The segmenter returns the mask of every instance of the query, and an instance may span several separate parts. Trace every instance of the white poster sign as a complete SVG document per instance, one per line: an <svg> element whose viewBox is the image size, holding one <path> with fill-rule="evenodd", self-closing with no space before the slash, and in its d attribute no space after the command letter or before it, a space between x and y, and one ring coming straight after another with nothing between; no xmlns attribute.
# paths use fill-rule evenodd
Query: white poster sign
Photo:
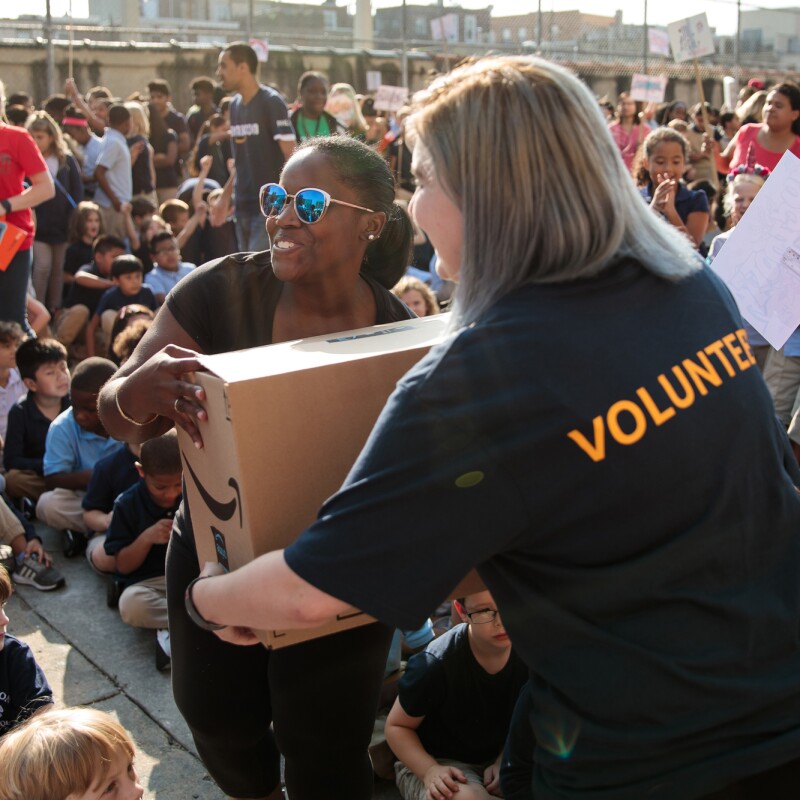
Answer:
<svg viewBox="0 0 800 800"><path fill-rule="evenodd" d="M382 73L378 70L368 70L366 73L367 91L376 91L380 88L382 80Z"/></svg>
<svg viewBox="0 0 800 800"><path fill-rule="evenodd" d="M705 12L694 16L668 24L669 38L675 62L679 63L685 61L696 59L706 55L714 54L715 49L711 32Z"/></svg>
<svg viewBox="0 0 800 800"><path fill-rule="evenodd" d="M374 100L374 109L395 112L405 105L407 100L408 92L407 88L403 87L385 85L381 85L378 90Z"/></svg>
<svg viewBox="0 0 800 800"><path fill-rule="evenodd" d="M254 49L259 62L264 63L268 62L269 50L269 45L266 39L251 38L249 41L250 46Z"/></svg>
<svg viewBox="0 0 800 800"><path fill-rule="evenodd" d="M448 14L430 21L432 39L435 41L446 41L450 43L458 42L459 18L457 14Z"/></svg>
<svg viewBox="0 0 800 800"><path fill-rule="evenodd" d="M744 318L776 349L780 349L800 323L800 159L787 151L758 194L714 260L711 267L725 282L733 295Z"/></svg>
<svg viewBox="0 0 800 800"><path fill-rule="evenodd" d="M630 93L631 99L648 103L659 103L663 102L668 79L663 76L651 76L640 74L633 74Z"/></svg>
<svg viewBox="0 0 800 800"><path fill-rule="evenodd" d="M649 51L651 54L662 55L666 57L670 56L670 43L668 31L658 28L648 27L648 33Z"/></svg>

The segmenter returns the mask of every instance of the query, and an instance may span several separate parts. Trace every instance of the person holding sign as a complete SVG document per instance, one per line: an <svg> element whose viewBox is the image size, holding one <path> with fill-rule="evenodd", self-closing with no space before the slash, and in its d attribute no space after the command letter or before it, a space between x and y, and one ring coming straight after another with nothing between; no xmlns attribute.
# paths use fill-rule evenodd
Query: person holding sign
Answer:
<svg viewBox="0 0 800 800"><path fill-rule="evenodd" d="M752 143L754 148L755 161L770 170L774 170L784 153L789 150L796 156L800 157L800 87L793 83L785 82L772 88L767 96L763 112L763 122L759 124L744 124L718 158L718 167L723 173L747 163L748 152Z"/></svg>
<svg viewBox="0 0 800 800"><path fill-rule="evenodd" d="M794 800L800 780L800 593L797 586L800 572L800 470L778 425L731 295L681 234L646 208L632 183L590 91L567 68L533 57L494 57L458 67L416 96L408 125L415 142L413 168L418 185L409 209L438 252L440 274L459 280L451 315L451 336L401 379L341 490L325 503L315 522L284 550L266 554L234 572L197 580L185 601L225 642L253 643L252 629L312 627L353 606L402 629L414 629L474 566L497 604L505 629L530 673L532 797L691 800L704 797Z"/></svg>
<svg viewBox="0 0 800 800"><path fill-rule="evenodd" d="M54 197L55 186L47 165L33 138L26 130L5 123L5 87L0 81L0 190L0 223L4 223L0 231L4 235L13 231L12 226L21 230L25 236L21 244L7 263L0 263L0 320L17 322L30 335L34 334L27 321L26 302L28 284L31 277L34 230L34 218L30 209ZM26 189L24 181L27 177L31 185Z"/></svg>

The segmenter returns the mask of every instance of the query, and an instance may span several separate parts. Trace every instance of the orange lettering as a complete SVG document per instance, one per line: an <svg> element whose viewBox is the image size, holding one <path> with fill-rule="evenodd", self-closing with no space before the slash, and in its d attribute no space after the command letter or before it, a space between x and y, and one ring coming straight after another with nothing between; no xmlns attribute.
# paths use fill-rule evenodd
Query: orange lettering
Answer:
<svg viewBox="0 0 800 800"><path fill-rule="evenodd" d="M593 421L593 428L594 444L590 443L584 435L577 430L570 431L568 435L593 461L598 462L604 460L605 456L605 430L602 416L596 416Z"/></svg>
<svg viewBox="0 0 800 800"><path fill-rule="evenodd" d="M678 408L683 409L687 408L693 404L696 396L693 388L680 366L675 365L672 370L680 383L684 393L683 397L679 397L676 392L674 387L670 384L667 378L664 374L659 375L658 380L673 405Z"/></svg>
<svg viewBox="0 0 800 800"><path fill-rule="evenodd" d="M755 357L751 349L745 329L737 329L736 335L751 364L756 364L757 362Z"/></svg>
<svg viewBox="0 0 800 800"><path fill-rule="evenodd" d="M684 359L682 363L684 368L691 378L700 394L704 396L708 394L708 390L703 382L704 379L710 384L714 386L720 386L722 383L722 379L711 364L706 354L702 351L697 351L697 358L702 364L698 364L689 359Z"/></svg>
<svg viewBox="0 0 800 800"><path fill-rule="evenodd" d="M624 445L630 445L640 440L646 431L647 425L646 418L643 411L634 402L627 400L622 400L613 404L607 414L607 420L609 432L618 443ZM626 434L619 425L619 417L624 411L632 416L635 424L633 431Z"/></svg>
<svg viewBox="0 0 800 800"><path fill-rule="evenodd" d="M736 344L737 334L731 333L723 337L723 340L727 348L733 357L741 372L748 369L752 366L751 362L747 359L743 359L743 349Z"/></svg>
<svg viewBox="0 0 800 800"><path fill-rule="evenodd" d="M715 354L730 377L734 377L736 373L728 359L722 351L724 341L718 340L705 348L705 352Z"/></svg>
<svg viewBox="0 0 800 800"><path fill-rule="evenodd" d="M662 411L658 407L649 392L643 387L637 389L637 394L656 425L659 426L677 414L675 408L669 407Z"/></svg>

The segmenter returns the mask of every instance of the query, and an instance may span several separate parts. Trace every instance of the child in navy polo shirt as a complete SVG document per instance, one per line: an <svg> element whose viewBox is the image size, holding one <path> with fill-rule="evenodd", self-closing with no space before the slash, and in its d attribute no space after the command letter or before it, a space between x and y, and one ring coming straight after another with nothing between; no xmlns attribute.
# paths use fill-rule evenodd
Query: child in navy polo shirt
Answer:
<svg viewBox="0 0 800 800"><path fill-rule="evenodd" d="M165 572L166 551L172 527L172 520L181 500L182 486L182 468L177 435L174 429L141 445L140 460L136 465L140 480L116 499L104 546L106 554L115 558L116 576L123 589L119 601L119 609L122 620L133 627L156 628L156 666L161 671L169 666L169 643Z"/></svg>
<svg viewBox="0 0 800 800"><path fill-rule="evenodd" d="M114 258L111 267L112 279L115 285L103 294L87 327L86 334L86 351L89 356L95 355L95 330L102 325L103 339L106 343L104 355L107 353L110 342L110 335L119 310L125 306L133 304L142 305L153 311L158 307L151 287L143 285L144 269L142 262L135 255L123 254Z"/></svg>
<svg viewBox="0 0 800 800"><path fill-rule="evenodd" d="M11 581L5 568L0 565L0 738L37 712L52 705L53 701L53 693L44 674L27 645L7 633L6 627L10 621L5 611L5 606L13 591Z"/></svg>
<svg viewBox="0 0 800 800"><path fill-rule="evenodd" d="M642 187L640 192L653 210L661 214L665 220L686 235L696 248L700 246L706 233L710 214L708 199L704 192L690 190L681 179L689 166L689 143L683 135L669 127L661 127L649 134L643 143L644 159L638 178Z"/></svg>

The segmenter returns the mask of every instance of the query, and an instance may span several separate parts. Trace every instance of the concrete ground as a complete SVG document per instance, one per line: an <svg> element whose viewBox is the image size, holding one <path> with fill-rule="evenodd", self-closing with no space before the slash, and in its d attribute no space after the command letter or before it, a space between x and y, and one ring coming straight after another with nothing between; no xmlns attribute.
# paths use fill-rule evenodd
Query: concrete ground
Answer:
<svg viewBox="0 0 800 800"><path fill-rule="evenodd" d="M116 610L106 606L105 581L89 568L84 558L66 559L62 554L60 533L37 524L46 546L66 580L66 587L50 592L42 592L26 586L19 586L7 605L9 632L29 644L52 686L57 706L89 705L114 714L133 737L137 749L136 764L140 779L145 787L145 800L224 800L224 795L209 776L198 758L189 732L173 701L169 673L159 673L155 668L154 631L133 629L122 623ZM397 800L400 796L393 784L377 780L372 800Z"/></svg>

